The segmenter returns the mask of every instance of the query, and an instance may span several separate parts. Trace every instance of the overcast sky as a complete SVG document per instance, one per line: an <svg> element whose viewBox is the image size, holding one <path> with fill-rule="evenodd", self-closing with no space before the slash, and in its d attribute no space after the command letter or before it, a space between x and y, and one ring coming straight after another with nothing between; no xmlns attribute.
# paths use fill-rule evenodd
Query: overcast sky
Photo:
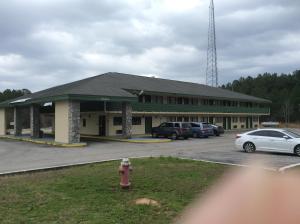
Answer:
<svg viewBox="0 0 300 224"><path fill-rule="evenodd" d="M27 88L33 91L79 79L111 71L141 75L154 75L158 77L205 83L206 58L209 0L25 0L1 1L0 8L0 90L8 88ZM220 82L224 83L246 75L254 75L265 72L288 73L300 68L300 0L215 0L218 57Z"/></svg>

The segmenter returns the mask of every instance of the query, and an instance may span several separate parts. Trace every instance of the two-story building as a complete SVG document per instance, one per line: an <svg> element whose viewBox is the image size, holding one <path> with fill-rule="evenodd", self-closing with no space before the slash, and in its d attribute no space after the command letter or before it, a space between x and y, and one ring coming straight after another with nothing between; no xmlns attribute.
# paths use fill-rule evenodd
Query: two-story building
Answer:
<svg viewBox="0 0 300 224"><path fill-rule="evenodd" d="M13 135L21 135L24 128L29 128L32 137L39 137L42 123L52 129L55 136L55 141L66 143L75 143L80 141L80 135L112 136L119 135L129 137L133 134L144 134L151 133L151 128L167 121L180 121L189 122L206 121L220 125L227 129L245 129L258 127L260 116L270 114L269 104L272 103L268 100L200 84L156 78L116 73L107 73L101 75L58 86L4 102L0 103L0 135L6 135L9 126L13 124ZM29 127L23 127L27 123Z"/></svg>

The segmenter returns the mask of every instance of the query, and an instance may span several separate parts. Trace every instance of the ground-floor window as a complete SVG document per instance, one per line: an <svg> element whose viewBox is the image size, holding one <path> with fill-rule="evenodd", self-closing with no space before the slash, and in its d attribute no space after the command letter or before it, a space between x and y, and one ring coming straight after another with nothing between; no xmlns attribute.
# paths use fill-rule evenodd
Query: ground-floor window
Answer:
<svg viewBox="0 0 300 224"><path fill-rule="evenodd" d="M176 122L176 117L172 116L173 117L168 117L167 120L169 122Z"/></svg>
<svg viewBox="0 0 300 224"><path fill-rule="evenodd" d="M141 125L142 121L141 123L141 117L133 117L132 120L132 125Z"/></svg>
<svg viewBox="0 0 300 224"><path fill-rule="evenodd" d="M245 123L246 121L246 117L240 117L240 121L241 123Z"/></svg>
<svg viewBox="0 0 300 224"><path fill-rule="evenodd" d="M190 121L193 122L198 122L198 117L190 117Z"/></svg>
<svg viewBox="0 0 300 224"><path fill-rule="evenodd" d="M233 123L238 123L238 117L233 117L232 120Z"/></svg>
<svg viewBox="0 0 300 224"><path fill-rule="evenodd" d="M86 121L85 117L82 121L82 126L85 127L86 127Z"/></svg>
<svg viewBox="0 0 300 224"><path fill-rule="evenodd" d="M113 120L113 125L116 126L121 126L122 124L122 117L114 117Z"/></svg>
<svg viewBox="0 0 300 224"><path fill-rule="evenodd" d="M216 117L215 119L215 123L223 123L223 118L221 117Z"/></svg>

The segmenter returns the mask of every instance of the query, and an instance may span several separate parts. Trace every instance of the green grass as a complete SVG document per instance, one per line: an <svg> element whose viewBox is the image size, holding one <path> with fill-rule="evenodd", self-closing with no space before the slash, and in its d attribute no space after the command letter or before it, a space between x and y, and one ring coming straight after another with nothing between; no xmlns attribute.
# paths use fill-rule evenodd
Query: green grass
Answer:
<svg viewBox="0 0 300 224"><path fill-rule="evenodd" d="M132 159L133 168L132 179L132 189L128 191L119 189L118 161L70 168L59 170L4 177L0 177L0 223L114 223L118 224L125 223L169 223L194 199L196 195L203 192L219 177L223 174L227 167L222 165L192 161L169 158L151 158L147 159ZM134 205L133 200L144 197L156 200L160 203L161 207Z"/></svg>

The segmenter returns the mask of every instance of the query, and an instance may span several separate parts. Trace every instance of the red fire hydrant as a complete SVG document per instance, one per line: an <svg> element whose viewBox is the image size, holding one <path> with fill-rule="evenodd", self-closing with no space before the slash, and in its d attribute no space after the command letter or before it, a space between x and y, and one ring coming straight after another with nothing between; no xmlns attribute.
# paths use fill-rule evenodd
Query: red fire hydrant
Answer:
<svg viewBox="0 0 300 224"><path fill-rule="evenodd" d="M119 168L119 173L121 177L120 186L124 189L128 189L130 187L131 183L129 181L129 175L132 170L132 167L130 162L128 158L123 158Z"/></svg>

